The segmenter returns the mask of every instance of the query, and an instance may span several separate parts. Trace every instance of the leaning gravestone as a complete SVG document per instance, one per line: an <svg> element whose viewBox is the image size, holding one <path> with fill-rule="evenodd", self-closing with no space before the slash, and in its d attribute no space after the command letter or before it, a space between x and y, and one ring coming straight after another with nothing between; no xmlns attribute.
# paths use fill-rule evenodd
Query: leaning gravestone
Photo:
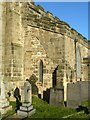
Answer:
<svg viewBox="0 0 90 120"><path fill-rule="evenodd" d="M26 117L31 115L35 113L36 110L33 108L32 102L32 98L31 85L27 80L24 84L23 93L24 97L23 95L23 102L21 107L20 105L20 110L17 111L17 114L21 116L25 116Z"/></svg>
<svg viewBox="0 0 90 120"><path fill-rule="evenodd" d="M5 88L3 80L1 80L0 83L0 110L1 114L4 114L8 112L6 111L13 109L11 108L13 107L9 106L9 103L7 99L6 100L5 92Z"/></svg>

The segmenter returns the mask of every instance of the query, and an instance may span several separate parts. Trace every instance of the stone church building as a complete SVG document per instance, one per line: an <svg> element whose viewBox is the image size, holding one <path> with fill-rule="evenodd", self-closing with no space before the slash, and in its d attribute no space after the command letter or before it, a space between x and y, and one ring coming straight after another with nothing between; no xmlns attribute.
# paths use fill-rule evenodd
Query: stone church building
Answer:
<svg viewBox="0 0 90 120"><path fill-rule="evenodd" d="M36 84L38 88L38 93L43 95L43 91L48 90L46 89L57 87L64 86L64 99L66 99L67 83L73 82L74 83L78 81L87 81L89 80L88 75L88 68L90 60L88 56L90 46L89 48L89 41L83 36L74 29L69 26L66 22L62 21L57 17L53 16L53 14L48 11L46 13L44 10L40 5L36 6L33 2L31 3L26 2L24 3L19 2L15 3L15 2L11 3L9 2L5 3L0 3L0 57L0 79L3 80L5 85L6 91L14 91L14 90L16 86L20 88L21 89L23 85L25 80L34 74L37 78L37 80Z"/></svg>

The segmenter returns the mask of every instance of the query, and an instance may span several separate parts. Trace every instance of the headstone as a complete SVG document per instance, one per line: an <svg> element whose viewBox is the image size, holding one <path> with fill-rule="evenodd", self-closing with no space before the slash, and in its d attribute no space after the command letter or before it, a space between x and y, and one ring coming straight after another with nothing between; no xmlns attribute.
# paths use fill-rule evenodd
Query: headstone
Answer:
<svg viewBox="0 0 90 120"><path fill-rule="evenodd" d="M90 81L88 81L88 107L90 111Z"/></svg>
<svg viewBox="0 0 90 120"><path fill-rule="evenodd" d="M31 85L27 80L24 84L23 93L23 102L21 107L20 105L20 110L17 111L17 113L19 116L23 116L26 117L31 115L35 113L36 110L33 108L32 101L32 94Z"/></svg>
<svg viewBox="0 0 90 120"><path fill-rule="evenodd" d="M9 103L7 99L6 100L5 91L4 82L2 80L0 83L0 110L1 114L4 114L8 112L6 111L13 109L11 108L13 107L9 106Z"/></svg>
<svg viewBox="0 0 90 120"><path fill-rule="evenodd" d="M87 101L89 97L89 89L88 91L89 82L87 81L80 81L81 87L81 101L84 102L82 101Z"/></svg>
<svg viewBox="0 0 90 120"><path fill-rule="evenodd" d="M31 103L32 102L31 97L32 97L31 92L31 85L27 80L24 85L24 102L27 103Z"/></svg>
<svg viewBox="0 0 90 120"><path fill-rule="evenodd" d="M14 96L15 98L20 96L20 92L18 87L16 87L16 89L14 91Z"/></svg>
<svg viewBox="0 0 90 120"><path fill-rule="evenodd" d="M45 90L47 91L43 91L43 100L49 103L50 99L50 89Z"/></svg>
<svg viewBox="0 0 90 120"><path fill-rule="evenodd" d="M0 120L2 119L2 115L0 110Z"/></svg>
<svg viewBox="0 0 90 120"><path fill-rule="evenodd" d="M73 108L77 108L80 104L81 106L81 87L80 83L76 82L78 83L68 83L67 86L67 107Z"/></svg>
<svg viewBox="0 0 90 120"><path fill-rule="evenodd" d="M64 104L64 91L63 87L61 88L54 88L50 89L50 105L61 106L65 105Z"/></svg>

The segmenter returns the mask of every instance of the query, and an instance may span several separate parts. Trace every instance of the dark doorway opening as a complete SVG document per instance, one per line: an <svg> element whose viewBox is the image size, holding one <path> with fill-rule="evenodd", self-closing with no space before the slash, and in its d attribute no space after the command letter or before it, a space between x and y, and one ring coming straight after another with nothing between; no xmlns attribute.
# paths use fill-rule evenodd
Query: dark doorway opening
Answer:
<svg viewBox="0 0 90 120"><path fill-rule="evenodd" d="M55 87L57 83L57 68L59 67L56 67L52 74L52 83L53 87Z"/></svg>

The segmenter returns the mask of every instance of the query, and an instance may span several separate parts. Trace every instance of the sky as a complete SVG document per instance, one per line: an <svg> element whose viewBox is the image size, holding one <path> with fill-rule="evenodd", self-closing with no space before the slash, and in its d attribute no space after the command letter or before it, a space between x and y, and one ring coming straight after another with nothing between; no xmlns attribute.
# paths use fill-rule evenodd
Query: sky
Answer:
<svg viewBox="0 0 90 120"><path fill-rule="evenodd" d="M36 5L38 5L38 4L42 6L43 7L45 11L50 11L50 12L54 14L52 15L59 17L60 19L61 20L67 22L70 26L76 30L81 34L88 39L88 2L35 2Z"/></svg>

